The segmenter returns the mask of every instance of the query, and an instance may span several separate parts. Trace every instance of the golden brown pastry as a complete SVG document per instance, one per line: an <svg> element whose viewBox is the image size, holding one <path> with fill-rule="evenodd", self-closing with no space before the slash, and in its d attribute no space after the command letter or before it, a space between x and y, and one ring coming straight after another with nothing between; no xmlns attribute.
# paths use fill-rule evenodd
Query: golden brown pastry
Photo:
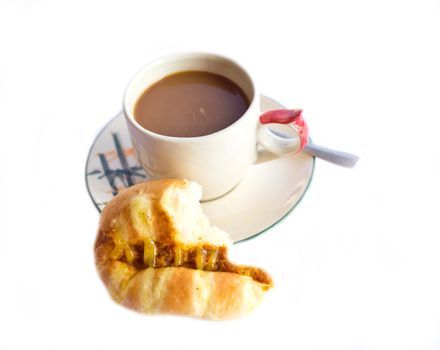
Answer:
<svg viewBox="0 0 440 350"><path fill-rule="evenodd" d="M251 311L261 299L264 292L272 286L272 281L269 275L259 268L234 265L227 260L227 251L231 243L229 236L223 231L210 225L200 206L201 188L198 184L184 180L155 180L136 185L124 190L110 201L102 212L98 234L95 245L96 264L99 273L114 300L119 303L132 309L145 313L164 313L179 314L210 319L226 319L239 317Z"/></svg>

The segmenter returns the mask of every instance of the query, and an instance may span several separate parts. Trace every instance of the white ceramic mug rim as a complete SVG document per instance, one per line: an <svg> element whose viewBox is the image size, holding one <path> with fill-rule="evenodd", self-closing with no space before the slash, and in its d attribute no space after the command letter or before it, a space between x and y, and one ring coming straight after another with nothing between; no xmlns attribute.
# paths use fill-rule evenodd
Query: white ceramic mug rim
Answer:
<svg viewBox="0 0 440 350"><path fill-rule="evenodd" d="M202 52L184 52L182 53L168 54L152 61L143 67L132 77L125 90L123 98L123 106L124 114L133 126L141 132L155 138L165 140L163 141L182 142L189 142L207 139L224 133L239 124L242 123L245 118L250 118L252 113L249 113L257 102L257 96L259 99L259 94L252 78L248 71L241 65L232 59L219 54ZM155 64L164 63L170 60L174 60L180 58L190 57L191 56L199 56L220 58L239 68L246 76L251 84L253 92L252 98L248 107L242 116L236 121L227 127L216 132L207 135L191 137L178 137L159 134L144 128L136 121L129 107L128 98L128 93L133 83L137 78L140 75L151 66Z"/></svg>

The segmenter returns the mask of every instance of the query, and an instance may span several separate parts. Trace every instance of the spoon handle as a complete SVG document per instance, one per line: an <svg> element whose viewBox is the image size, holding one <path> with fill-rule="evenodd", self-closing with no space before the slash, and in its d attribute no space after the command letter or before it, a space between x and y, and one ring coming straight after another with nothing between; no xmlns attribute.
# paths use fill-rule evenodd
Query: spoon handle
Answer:
<svg viewBox="0 0 440 350"><path fill-rule="evenodd" d="M317 145L309 141L303 150L303 151L308 154L335 164L342 166L351 168L354 167L359 159L359 157L353 154L348 153L340 151L334 150L321 146Z"/></svg>

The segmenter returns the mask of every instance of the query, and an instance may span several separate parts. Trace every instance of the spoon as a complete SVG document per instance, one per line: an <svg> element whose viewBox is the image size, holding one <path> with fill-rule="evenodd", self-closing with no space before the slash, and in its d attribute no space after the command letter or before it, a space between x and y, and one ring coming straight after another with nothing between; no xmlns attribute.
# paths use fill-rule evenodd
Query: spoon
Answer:
<svg viewBox="0 0 440 350"><path fill-rule="evenodd" d="M308 129L307 125L302 117L302 109L279 109L264 112L260 117L259 120L262 125L269 124L282 124L287 125L296 132L299 142L292 142L291 145L299 145L299 147L304 146L303 150L308 154L338 165L351 168L355 166L359 159L358 156L345 152L335 150L314 144L308 136ZM281 130L268 127L266 130L278 137L285 139L292 139L291 135L286 134ZM271 152L279 155L286 154L286 150L289 151L289 148L285 144L281 148L273 150ZM264 132L262 138L264 144L268 145L265 142ZM295 151L299 151L297 147Z"/></svg>
<svg viewBox="0 0 440 350"><path fill-rule="evenodd" d="M316 144L312 142L309 138L307 143L303 150L306 153L310 155L327 161L331 163L345 167L352 168L355 166L359 159L360 158L356 155L341 151L335 150L322 146Z"/></svg>
<svg viewBox="0 0 440 350"><path fill-rule="evenodd" d="M360 158L356 155L345 152L332 149L322 146L313 143L309 137L306 145L303 150L306 153L310 155L327 161L331 163L345 167L352 168L355 166L359 159ZM271 132L277 136L284 138L290 138L290 136L276 130L270 129Z"/></svg>

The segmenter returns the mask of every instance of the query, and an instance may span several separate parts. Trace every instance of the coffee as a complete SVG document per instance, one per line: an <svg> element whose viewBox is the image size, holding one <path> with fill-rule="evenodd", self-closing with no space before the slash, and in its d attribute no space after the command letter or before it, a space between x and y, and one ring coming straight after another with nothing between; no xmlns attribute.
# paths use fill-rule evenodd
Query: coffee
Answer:
<svg viewBox="0 0 440 350"><path fill-rule="evenodd" d="M170 75L157 82L145 90L136 102L134 109L134 118L143 128L162 135L178 137L192 137L208 135L228 127L241 117L249 107L249 100L241 88L232 81L220 75L202 71L185 71Z"/></svg>

